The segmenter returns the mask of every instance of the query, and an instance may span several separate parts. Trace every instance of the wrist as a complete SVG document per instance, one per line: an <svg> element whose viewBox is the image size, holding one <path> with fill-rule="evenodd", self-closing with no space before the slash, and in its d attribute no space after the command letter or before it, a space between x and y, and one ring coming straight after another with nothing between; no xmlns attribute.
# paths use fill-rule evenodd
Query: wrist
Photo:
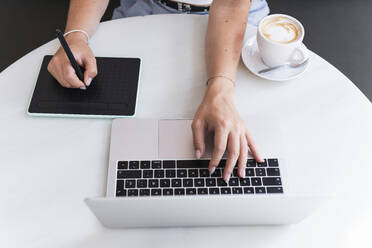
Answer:
<svg viewBox="0 0 372 248"><path fill-rule="evenodd" d="M217 98L221 97L233 100L234 94L234 87L233 83L225 78L221 77L219 77L213 79L209 81L207 91L205 95L205 98Z"/></svg>
<svg viewBox="0 0 372 248"><path fill-rule="evenodd" d="M66 41L70 44L71 43L78 43L83 42L87 44L88 42L87 38L83 33L77 32L73 32L75 33L71 33L65 36Z"/></svg>

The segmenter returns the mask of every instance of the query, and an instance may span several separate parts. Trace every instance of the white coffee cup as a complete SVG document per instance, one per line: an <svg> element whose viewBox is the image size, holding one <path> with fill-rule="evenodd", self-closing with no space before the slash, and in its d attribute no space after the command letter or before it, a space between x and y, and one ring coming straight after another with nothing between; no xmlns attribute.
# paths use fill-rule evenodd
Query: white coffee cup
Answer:
<svg viewBox="0 0 372 248"><path fill-rule="evenodd" d="M259 23L257 34L257 42L263 62L268 66L271 67L277 66L292 62L300 63L304 61L308 58L308 50L302 42L304 38L305 31L302 24L296 19L290 16L281 14L274 14L266 17Z"/></svg>

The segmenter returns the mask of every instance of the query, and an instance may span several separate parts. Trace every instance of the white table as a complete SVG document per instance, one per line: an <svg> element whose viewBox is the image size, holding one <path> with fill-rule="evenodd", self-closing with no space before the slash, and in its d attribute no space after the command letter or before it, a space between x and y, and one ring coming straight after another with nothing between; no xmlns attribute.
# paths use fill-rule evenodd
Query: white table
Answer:
<svg viewBox="0 0 372 248"><path fill-rule="evenodd" d="M113 230L103 228L82 201L86 197L104 195L107 169L110 120L86 119L31 118L25 114L37 77L43 56L55 53L59 42L53 40L28 54L0 74L0 247L216 247L372 247L372 242L369 237L372 220L372 188L370 183L372 174L372 105L362 93L338 70L314 53L308 72L298 79L290 82L280 83L264 81L254 76L240 63L236 91L236 103L243 116L262 112L268 115L278 115L282 123L288 152L290 156L289 177L303 189L322 189L335 195L333 199L303 222L290 226L195 228ZM143 58L142 81L140 91L137 117L192 117L205 91L204 40L207 20L205 16L166 15L131 18L102 23L90 43L96 56L130 56ZM247 35L255 32L254 27L248 27Z"/></svg>

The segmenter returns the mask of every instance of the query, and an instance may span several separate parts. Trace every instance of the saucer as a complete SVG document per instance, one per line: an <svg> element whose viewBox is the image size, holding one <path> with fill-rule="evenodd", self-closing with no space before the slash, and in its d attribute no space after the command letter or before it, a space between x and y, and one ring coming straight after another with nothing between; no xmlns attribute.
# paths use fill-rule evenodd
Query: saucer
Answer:
<svg viewBox="0 0 372 248"><path fill-rule="evenodd" d="M247 40L243 47L242 52L242 58L243 62L248 69L255 75L261 78L273 81L288 81L294 79L298 77L305 72L308 68L310 63L306 63L298 68L292 68L286 67L260 74L257 73L261 70L269 68L263 62L259 51L257 43L256 36L253 36Z"/></svg>

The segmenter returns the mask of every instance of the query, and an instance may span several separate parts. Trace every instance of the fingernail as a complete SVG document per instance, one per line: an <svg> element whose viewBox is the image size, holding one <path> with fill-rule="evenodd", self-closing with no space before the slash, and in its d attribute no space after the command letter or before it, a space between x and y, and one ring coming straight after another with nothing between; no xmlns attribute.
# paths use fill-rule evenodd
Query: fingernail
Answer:
<svg viewBox="0 0 372 248"><path fill-rule="evenodd" d="M86 87L85 86L81 86L80 89L82 90L86 90Z"/></svg>
<svg viewBox="0 0 372 248"><path fill-rule="evenodd" d="M195 155L196 153L196 158L199 159L201 158L201 154L200 150L196 150Z"/></svg>
<svg viewBox="0 0 372 248"><path fill-rule="evenodd" d="M242 178L245 178L246 174L244 167L241 171L241 174Z"/></svg>
<svg viewBox="0 0 372 248"><path fill-rule="evenodd" d="M92 78L88 77L86 81L86 86L89 86L91 84Z"/></svg>
<svg viewBox="0 0 372 248"><path fill-rule="evenodd" d="M212 167L209 172L210 172L210 176L211 175L215 172L216 168L217 167Z"/></svg>
<svg viewBox="0 0 372 248"><path fill-rule="evenodd" d="M225 180L226 184L228 184L231 176L231 174L228 174Z"/></svg>

